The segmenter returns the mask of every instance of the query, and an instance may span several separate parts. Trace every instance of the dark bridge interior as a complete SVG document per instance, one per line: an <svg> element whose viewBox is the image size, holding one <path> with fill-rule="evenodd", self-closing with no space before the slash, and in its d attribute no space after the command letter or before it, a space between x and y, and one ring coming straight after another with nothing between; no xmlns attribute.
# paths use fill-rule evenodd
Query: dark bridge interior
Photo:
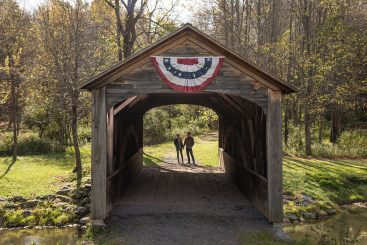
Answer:
<svg viewBox="0 0 367 245"><path fill-rule="evenodd" d="M122 195L131 195L131 188L136 189L136 179L142 179L145 173L141 173L143 157L143 116L146 111L157 106L176 104L192 104L204 106L212 109L219 115L219 142L220 164L228 178L234 182L251 203L263 213L267 215L267 196L268 192L266 150L266 115L263 108L250 101L237 96L211 92L201 92L199 93L153 93L129 97L112 108L109 113L107 128L108 142L112 146L107 154L109 161L107 172L107 195L109 202L109 209L118 204ZM167 169L171 171L169 166Z"/></svg>

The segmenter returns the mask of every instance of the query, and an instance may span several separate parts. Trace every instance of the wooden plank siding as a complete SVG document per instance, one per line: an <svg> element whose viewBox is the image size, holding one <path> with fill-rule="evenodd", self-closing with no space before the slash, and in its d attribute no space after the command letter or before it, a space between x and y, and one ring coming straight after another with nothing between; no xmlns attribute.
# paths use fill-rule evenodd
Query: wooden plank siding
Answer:
<svg viewBox="0 0 367 245"><path fill-rule="evenodd" d="M116 79L106 86L107 98L107 108L115 105L125 99L134 96L152 93L168 93L181 94L169 88L160 78L150 60L150 57L146 57L144 64L132 71ZM257 104L266 111L268 103L267 102L267 90L265 87L255 88L253 84L255 80L228 64L225 58L224 65L217 76L211 84L202 91L207 92L212 92L239 96ZM196 44L188 40L159 55L168 56L198 56L203 55L210 56L214 54L204 50Z"/></svg>

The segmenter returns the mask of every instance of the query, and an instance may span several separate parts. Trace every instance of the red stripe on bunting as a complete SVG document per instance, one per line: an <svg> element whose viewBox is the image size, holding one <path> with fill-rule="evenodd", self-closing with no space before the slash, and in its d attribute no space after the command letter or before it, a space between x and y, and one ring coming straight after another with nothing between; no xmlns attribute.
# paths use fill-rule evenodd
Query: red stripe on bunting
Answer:
<svg viewBox="0 0 367 245"><path fill-rule="evenodd" d="M178 58L177 61L178 64L190 65L194 65L199 63L198 58Z"/></svg>

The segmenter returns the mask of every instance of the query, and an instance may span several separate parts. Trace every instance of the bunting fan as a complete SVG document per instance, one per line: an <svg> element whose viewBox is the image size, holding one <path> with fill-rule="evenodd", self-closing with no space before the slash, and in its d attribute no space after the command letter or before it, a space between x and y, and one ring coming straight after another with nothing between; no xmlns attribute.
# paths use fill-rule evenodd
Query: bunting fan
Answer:
<svg viewBox="0 0 367 245"><path fill-rule="evenodd" d="M152 56L151 59L158 73L164 82L171 88L175 90L186 92L191 92L198 91L208 86L219 72L219 71L222 66L224 61L224 57L174 57Z"/></svg>

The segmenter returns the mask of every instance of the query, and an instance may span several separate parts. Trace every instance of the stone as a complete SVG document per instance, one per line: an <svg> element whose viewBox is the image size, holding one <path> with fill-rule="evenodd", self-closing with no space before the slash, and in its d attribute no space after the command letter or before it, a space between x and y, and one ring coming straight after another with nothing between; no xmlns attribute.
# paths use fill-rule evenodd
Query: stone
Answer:
<svg viewBox="0 0 367 245"><path fill-rule="evenodd" d="M17 208L17 205L13 203L6 203L4 206L4 208L11 209Z"/></svg>
<svg viewBox="0 0 367 245"><path fill-rule="evenodd" d="M84 207L77 207L75 211L76 214L81 216L86 214L88 212L86 208Z"/></svg>
<svg viewBox="0 0 367 245"><path fill-rule="evenodd" d="M89 197L87 197L83 199L82 203L84 206L89 203L91 202L89 201L91 201Z"/></svg>
<svg viewBox="0 0 367 245"><path fill-rule="evenodd" d="M52 194L48 194L50 195L37 196L36 199L41 200L52 200L56 198L56 195Z"/></svg>
<svg viewBox="0 0 367 245"><path fill-rule="evenodd" d="M25 197L21 196L15 196L8 198L8 201L13 202L26 202L27 200Z"/></svg>
<svg viewBox="0 0 367 245"><path fill-rule="evenodd" d="M325 210L321 210L317 212L317 217L320 218L324 218L328 215L327 212L323 211Z"/></svg>
<svg viewBox="0 0 367 245"><path fill-rule="evenodd" d="M298 221L298 217L294 214L290 214L285 217L291 222Z"/></svg>
<svg viewBox="0 0 367 245"><path fill-rule="evenodd" d="M91 205L90 204L86 204L84 207L88 210L86 211L90 211L91 209Z"/></svg>
<svg viewBox="0 0 367 245"><path fill-rule="evenodd" d="M316 218L316 214L311 212L304 212L303 215L304 219L307 220L315 220Z"/></svg>
<svg viewBox="0 0 367 245"><path fill-rule="evenodd" d="M328 215L335 215L337 211L336 210L332 208L329 208L325 210Z"/></svg>
<svg viewBox="0 0 367 245"><path fill-rule="evenodd" d="M27 217L32 215L32 211L30 210L25 210L22 212L23 216L26 216Z"/></svg>
<svg viewBox="0 0 367 245"><path fill-rule="evenodd" d="M19 207L24 208L32 208L38 205L41 202L38 200L33 200L29 201L23 202L19 204Z"/></svg>
<svg viewBox="0 0 367 245"><path fill-rule="evenodd" d="M303 196L303 200L306 202L310 203L314 203L315 201L316 200L312 197L305 194Z"/></svg>
<svg viewBox="0 0 367 245"><path fill-rule="evenodd" d="M65 202L60 202L62 201L58 202L54 202L53 205L53 206L58 207L68 207L69 204Z"/></svg>
<svg viewBox="0 0 367 245"><path fill-rule="evenodd" d="M79 222L80 224L85 225L89 223L90 222L90 218L87 216L84 217L79 220Z"/></svg>
<svg viewBox="0 0 367 245"><path fill-rule="evenodd" d="M66 189L62 189L56 192L56 194L61 195L69 195L69 194L71 190L67 188Z"/></svg>
<svg viewBox="0 0 367 245"><path fill-rule="evenodd" d="M59 199L59 201L66 202L72 202L72 199L70 197L59 195L57 195L56 198L56 200Z"/></svg>
<svg viewBox="0 0 367 245"><path fill-rule="evenodd" d="M6 198L0 197L0 202L5 202L6 200Z"/></svg>

